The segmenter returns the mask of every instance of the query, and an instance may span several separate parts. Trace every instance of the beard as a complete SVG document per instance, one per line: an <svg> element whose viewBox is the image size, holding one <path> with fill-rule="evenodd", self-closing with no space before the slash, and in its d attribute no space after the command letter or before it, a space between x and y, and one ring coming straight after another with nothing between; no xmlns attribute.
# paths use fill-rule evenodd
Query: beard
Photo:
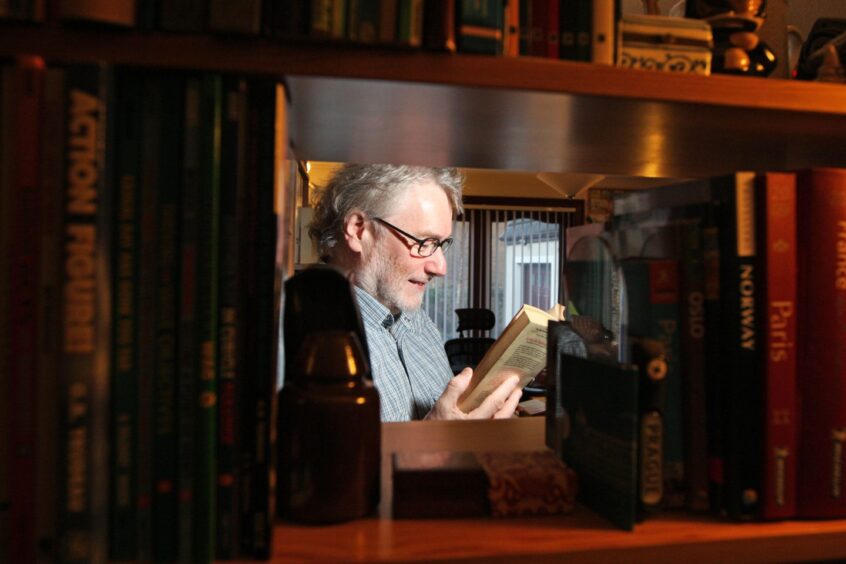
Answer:
<svg viewBox="0 0 846 564"><path fill-rule="evenodd" d="M356 276L359 285L395 314L401 311L412 311L421 308L423 297L423 292L416 292L409 281L410 274L404 272L402 263L390 251L384 248L372 248L370 259L364 261L367 266L359 271Z"/></svg>

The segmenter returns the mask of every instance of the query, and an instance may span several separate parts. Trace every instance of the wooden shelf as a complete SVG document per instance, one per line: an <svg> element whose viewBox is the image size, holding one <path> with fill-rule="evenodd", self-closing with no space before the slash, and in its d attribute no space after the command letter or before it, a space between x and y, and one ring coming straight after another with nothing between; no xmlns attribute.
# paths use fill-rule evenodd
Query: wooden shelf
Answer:
<svg viewBox="0 0 846 564"><path fill-rule="evenodd" d="M391 490L388 460L391 452L415 450L508 450L537 448L544 444L544 422L541 417L497 421L383 423L382 502L379 509L380 517L327 526L277 525L274 536L273 562L338 561L406 561L410 560L480 562L512 561L528 556L531 562L703 562L774 562L837 559L846 559L846 520L763 523L734 523L686 513L666 513L637 526L634 532L621 531L587 509L580 507L572 514L544 518L492 519L390 520Z"/></svg>
<svg viewBox="0 0 846 564"><path fill-rule="evenodd" d="M815 165L846 166L846 88L839 85L728 76L704 77L622 69L574 62L527 58L516 59L264 39L65 29L15 26L1 29L0 56L32 51L55 61L101 60L121 64L286 75L291 93L291 136L299 158L323 161L395 162L530 171L597 173L646 177L700 177L743 169L791 169Z"/></svg>
<svg viewBox="0 0 846 564"><path fill-rule="evenodd" d="M528 557L528 562L565 562L570 563L635 562L790 562L846 559L846 521L794 522L733 524L708 518L683 515L661 517L637 526L633 533L612 529L605 520L580 507L573 515L529 519L449 520L363 520L323 527L280 525L275 529L273 563L317 561L446 561L450 560L496 562Z"/></svg>

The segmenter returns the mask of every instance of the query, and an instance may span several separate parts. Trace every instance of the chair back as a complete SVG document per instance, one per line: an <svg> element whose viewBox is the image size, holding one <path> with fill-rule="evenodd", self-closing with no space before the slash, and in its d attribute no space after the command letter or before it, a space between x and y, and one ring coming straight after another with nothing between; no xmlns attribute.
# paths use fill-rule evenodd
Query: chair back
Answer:
<svg viewBox="0 0 846 564"><path fill-rule="evenodd" d="M460 308L455 310L459 320L457 329L459 337L447 341L444 346L454 374L458 373L468 366L474 369L495 340L485 334L495 326L495 315L492 310L483 308Z"/></svg>

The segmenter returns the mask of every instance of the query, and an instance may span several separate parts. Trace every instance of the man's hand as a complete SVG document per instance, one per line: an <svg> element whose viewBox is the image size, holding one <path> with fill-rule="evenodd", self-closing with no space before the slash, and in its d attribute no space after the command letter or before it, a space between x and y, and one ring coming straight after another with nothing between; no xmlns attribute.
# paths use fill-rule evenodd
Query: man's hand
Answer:
<svg viewBox="0 0 846 564"><path fill-rule="evenodd" d="M469 413L465 413L458 408L457 403L459 398L469 385L472 375L472 369L468 367L452 379L425 419L475 419L508 418L513 415L522 394L522 390L519 386L519 379L516 375L509 377L496 389L475 409Z"/></svg>

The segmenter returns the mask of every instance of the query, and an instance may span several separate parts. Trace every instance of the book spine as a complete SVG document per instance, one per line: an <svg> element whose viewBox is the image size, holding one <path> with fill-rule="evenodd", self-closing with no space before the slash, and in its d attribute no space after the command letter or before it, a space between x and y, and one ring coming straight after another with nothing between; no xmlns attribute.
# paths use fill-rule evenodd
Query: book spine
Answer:
<svg viewBox="0 0 846 564"><path fill-rule="evenodd" d="M704 289L705 333L706 414L708 471L708 504L712 513L717 514L722 513L725 486L724 467L724 449L723 432L721 424L721 375L723 368L723 355L719 354L722 323L720 303L720 266L719 229L715 223L713 207L708 207L703 217L702 230Z"/></svg>
<svg viewBox="0 0 846 564"><path fill-rule="evenodd" d="M378 25L379 42L385 44L390 44L395 42L397 38L397 20L398 0L380 0L379 27Z"/></svg>
<svg viewBox="0 0 846 564"><path fill-rule="evenodd" d="M137 557L136 468L137 440L138 321L138 270L140 262L140 203L139 199L141 134L142 126L142 85L132 74L122 73L116 81L116 162L115 221L115 248L113 262L115 297L113 304L113 332L111 437L109 559L114 560L132 560Z"/></svg>
<svg viewBox="0 0 846 564"><path fill-rule="evenodd" d="M347 35L348 39L357 42L371 44L376 42L379 37L380 7L380 0L348 0Z"/></svg>
<svg viewBox="0 0 846 564"><path fill-rule="evenodd" d="M59 500L60 522L59 558L67 562L103 562L106 558L108 497L107 453L110 310L109 306L111 298L109 258L110 254L110 191L106 186L111 174L107 160L108 133L111 87L111 69L98 65L75 65L68 67L67 80L66 174L62 304L61 388L62 392L61 440L59 466L61 470Z"/></svg>
<svg viewBox="0 0 846 564"><path fill-rule="evenodd" d="M241 415L240 404L241 387L244 376L240 362L242 323L241 319L239 273L241 267L239 231L244 204L244 192L246 108L246 80L237 78L227 78L224 82L224 101L225 107L222 133L221 152L228 157L221 162L220 275L219 336L219 402L217 490L217 559L230 559L236 556L239 546L238 494L240 434L237 430Z"/></svg>
<svg viewBox="0 0 846 564"><path fill-rule="evenodd" d="M456 51L455 23L456 11L455 0L433 0L425 2L423 20L424 26L423 45L427 50L452 52Z"/></svg>
<svg viewBox="0 0 846 564"><path fill-rule="evenodd" d="M664 345L667 363L666 390L666 402L663 417L664 425L663 466L664 490L664 506L672 508L683 507L685 503L684 430L684 404L679 332L679 285L678 262L674 260L655 260L650 266L650 298L653 310L653 335Z"/></svg>
<svg viewBox="0 0 846 564"><path fill-rule="evenodd" d="M65 71L59 68L48 68L45 79L44 114L41 154L41 182L42 198L40 214L41 226L41 243L39 337L40 358L39 362L37 419L36 518L36 537L40 561L55 560L57 500L57 434L59 413L57 375L60 371L59 356L60 299L63 216L64 161L65 94Z"/></svg>
<svg viewBox="0 0 846 564"><path fill-rule="evenodd" d="M197 299L198 349L195 354L199 362L196 384L195 442L196 446L195 479L194 558L210 562L215 556L216 525L217 429L218 399L218 317L219 281L218 277L220 236L219 229L220 199L220 148L222 108L222 80L220 75L210 74L202 76L200 106L201 126L200 153L200 203L199 207L200 243L197 259Z"/></svg>
<svg viewBox="0 0 846 564"><path fill-rule="evenodd" d="M277 382L276 375L276 351L279 295L277 268L277 219L275 211L276 198L284 196L284 187L276 184L285 177L278 168L284 164L287 146L285 94L282 86L271 82L259 84L260 91L255 100L260 126L257 150L259 167L256 176L255 203L250 205L256 215L251 237L255 237L255 256L251 259L249 276L254 284L255 299L245 305L246 313L254 322L251 335L254 347L244 352L253 355L255 362L249 367L255 371L247 407L251 414L250 426L246 431L250 436L252 463L250 470L251 492L252 496L250 500L251 555L256 558L269 558L271 554L275 492L272 488L275 456L274 437L275 429L273 424Z"/></svg>
<svg viewBox="0 0 846 564"><path fill-rule="evenodd" d="M197 351L198 347L197 305L198 257L200 244L199 223L200 195L200 79L192 75L185 80L183 168L180 221L180 288L178 358L179 371L178 382L178 419L177 440L179 449L178 470L179 498L179 562L194 562L193 536L196 507L194 491L195 487L196 448L195 441L196 417L195 410L198 367Z"/></svg>
<svg viewBox="0 0 846 564"><path fill-rule="evenodd" d="M11 176L13 167L8 164L14 162L13 153L13 144L6 141L13 137L12 131L14 108L13 86L9 75L11 67L4 65L0 71L0 245L4 248L10 247L12 218L11 209ZM4 428L11 428L10 401L8 395L9 377L6 369L9 353L8 344L10 328L5 313L9 307L8 276L0 276L0 313L0 342L0 390L4 391L0 396L0 424ZM0 556L6 557L9 553L9 498L10 492L8 475L11 456L11 441L8 433L0 433ZM5 253L0 253L0 272L9 272L9 256Z"/></svg>
<svg viewBox="0 0 846 564"><path fill-rule="evenodd" d="M616 37L615 31L616 15L618 11L616 6L617 0L593 0L591 3L593 8L591 22L591 61L597 64L614 65L614 49Z"/></svg>
<svg viewBox="0 0 846 564"><path fill-rule="evenodd" d="M680 226L679 235L681 244L680 269L680 332L681 366L684 402L685 478L687 486L686 504L689 509L699 511L709 508L707 442L706 367L705 339L706 332L704 252L701 226L699 220L685 222Z"/></svg>
<svg viewBox="0 0 846 564"><path fill-rule="evenodd" d="M543 56L554 59L559 58L560 46L560 4L559 0L549 0L546 7L545 24L543 31L544 36L543 47Z"/></svg>
<svg viewBox="0 0 846 564"><path fill-rule="evenodd" d="M266 165L260 152L264 131L271 127L262 109L267 104L269 86L257 79L251 82L248 89L247 104L246 168L245 175L246 186L243 217L239 237L242 248L256 249L259 190L262 168ZM255 439L255 407L254 400L256 391L255 378L243 378L242 395L242 414L240 432L242 443L239 484L239 510L241 526L241 554L250 556L254 554L253 537L254 524L253 511L253 488L256 444ZM256 345L257 313L253 298L257 292L257 252L243 253L240 271L240 284L243 290L241 297L243 323L241 365L243 374L255 374L257 361Z"/></svg>
<svg viewBox="0 0 846 564"><path fill-rule="evenodd" d="M420 47L422 43L424 7L422 0L398 0L397 13L397 25L396 32L397 44L412 47Z"/></svg>
<svg viewBox="0 0 846 564"><path fill-rule="evenodd" d="M575 0L560 0L559 11L559 58L565 60L577 60L578 56L577 48L578 2Z"/></svg>
<svg viewBox="0 0 846 564"><path fill-rule="evenodd" d="M178 456L177 431L177 344L178 230L181 166L181 129L172 125L182 123L182 106L184 94L180 77L171 75L151 76L149 101L156 98L157 115L149 116L158 122L158 142L155 146L158 163L154 189L156 194L156 232L154 294L155 325L153 395L153 558L160 561L175 561L178 555L178 501L177 482Z"/></svg>
<svg viewBox="0 0 846 564"><path fill-rule="evenodd" d="M529 0L521 3L520 8L520 56L543 56L544 51L543 30L543 19L545 16L544 10L547 0Z"/></svg>
<svg viewBox="0 0 846 564"><path fill-rule="evenodd" d="M31 219L39 214L42 194L40 189L41 175L40 141L45 74L44 61L37 57L20 57L5 78L10 79L15 109L14 115L5 116L14 120L12 137L4 141L12 143L12 160L9 164L14 170L10 187L12 212L8 272L9 307L1 315L8 316L8 356L6 366L9 387L3 391L10 398L11 431L9 483L14 485L9 489L10 562L35 562L35 523L37 430L38 334L40 243L39 225Z"/></svg>
<svg viewBox="0 0 846 564"><path fill-rule="evenodd" d="M664 463L663 447L665 430L664 413L666 404L667 354L663 342L651 338L631 337L630 342L632 350L632 362L638 369L638 402L639 406L638 421L638 514L641 519L660 509L664 499L664 479L663 475Z"/></svg>
<svg viewBox="0 0 846 564"><path fill-rule="evenodd" d="M344 39L346 35L346 20L347 0L316 0L311 3L310 34L314 38Z"/></svg>
<svg viewBox="0 0 846 564"><path fill-rule="evenodd" d="M662 505L666 507L677 507L684 504L684 466L682 389L679 352L679 281L677 260L668 259L636 259L623 263L630 307L629 320L630 334L634 336L654 339L662 344L666 359L667 373L664 379L665 400L662 412L663 429L662 460L663 494Z"/></svg>
<svg viewBox="0 0 846 564"><path fill-rule="evenodd" d="M456 22L457 50L461 52L501 55L503 44L503 0L486 0L478 2L470 2L463 0L459 5Z"/></svg>
<svg viewBox="0 0 846 564"><path fill-rule="evenodd" d="M261 32L262 4L260 0L209 0L209 16L208 29L212 32L248 35L257 35Z"/></svg>
<svg viewBox="0 0 846 564"><path fill-rule="evenodd" d="M843 345L846 340L846 169L813 169L799 173L798 193L799 197L799 248L805 250L798 256L799 286L799 321L800 349L798 361L802 368L799 379L801 403L801 446L797 497L799 517L846 517L846 384L846 349Z"/></svg>
<svg viewBox="0 0 846 564"><path fill-rule="evenodd" d="M767 313L761 316L761 366L765 392L764 458L762 518L775 519L793 517L796 511L797 427L796 352L797 287L796 208L797 203L795 173L764 173L759 176L756 188L756 202L761 220L758 225L761 248L759 258L762 286L759 311Z"/></svg>
<svg viewBox="0 0 846 564"><path fill-rule="evenodd" d="M504 9L503 24L503 56L514 57L520 56L520 9L521 3L517 0L506 0ZM556 59L559 54L556 53Z"/></svg>
<svg viewBox="0 0 846 564"><path fill-rule="evenodd" d="M160 99L152 76L142 72L139 76L139 87L143 94L143 103L141 107L141 137L139 198L140 214L139 234L140 240L140 252L138 284L138 334L137 427L136 479L137 483L137 539L139 560L152 560L154 552L154 520L156 497L154 489L155 472L154 463L156 440L155 436L156 344L157 228L158 215L157 202L158 198L157 189L160 161L158 153L161 126L159 112Z"/></svg>
<svg viewBox="0 0 846 564"><path fill-rule="evenodd" d="M728 369L722 373L723 384L721 388L725 406L722 423L725 445L726 511L731 518L747 519L759 516L761 495L761 470L760 441L763 434L763 390L757 368L760 339L758 332L756 304L760 281L755 262L758 249L755 224L756 218L754 203L754 173L739 172L732 175L715 178L716 189L725 194L722 205L720 231L720 266L721 292L725 329L722 333L722 348L729 361Z"/></svg>
<svg viewBox="0 0 846 564"><path fill-rule="evenodd" d="M593 7L592 2L574 1L575 19L575 60L587 62L592 61L592 31Z"/></svg>

